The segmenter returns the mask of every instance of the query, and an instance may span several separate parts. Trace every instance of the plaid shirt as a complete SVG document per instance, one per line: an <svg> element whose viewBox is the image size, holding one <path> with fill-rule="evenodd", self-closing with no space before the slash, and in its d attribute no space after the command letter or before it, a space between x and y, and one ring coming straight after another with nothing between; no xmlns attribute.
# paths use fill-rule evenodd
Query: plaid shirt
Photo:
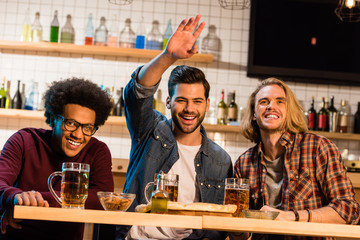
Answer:
<svg viewBox="0 0 360 240"><path fill-rule="evenodd" d="M284 167L282 191L282 204L280 209L287 211L292 209L299 210L320 208L326 206L333 208L348 224L356 224L359 219L359 206L354 197L355 193L351 182L346 174L346 169L342 163L340 153L336 145L327 138L310 133L291 134L286 131L280 139L280 144L285 147L284 160ZM264 205L268 205L268 194L265 190L265 178L267 173L263 156L260 150L262 144L258 144L241 155L236 162L234 168L234 173L235 177L250 178L250 208L255 209L259 209Z"/></svg>

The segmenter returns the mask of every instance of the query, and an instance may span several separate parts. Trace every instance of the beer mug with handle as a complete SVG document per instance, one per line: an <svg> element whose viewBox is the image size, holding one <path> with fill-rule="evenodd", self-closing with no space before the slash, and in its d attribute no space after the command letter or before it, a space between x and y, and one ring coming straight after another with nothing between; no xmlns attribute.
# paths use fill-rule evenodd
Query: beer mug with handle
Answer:
<svg viewBox="0 0 360 240"><path fill-rule="evenodd" d="M48 179L48 186L51 193L57 202L64 208L69 208L84 209L85 203L88 196L89 177L90 165L88 164L82 163L68 162L64 162L62 166L62 171L58 171L51 174ZM61 189L60 193L61 197L56 194L52 186L52 179L57 176L61 177Z"/></svg>

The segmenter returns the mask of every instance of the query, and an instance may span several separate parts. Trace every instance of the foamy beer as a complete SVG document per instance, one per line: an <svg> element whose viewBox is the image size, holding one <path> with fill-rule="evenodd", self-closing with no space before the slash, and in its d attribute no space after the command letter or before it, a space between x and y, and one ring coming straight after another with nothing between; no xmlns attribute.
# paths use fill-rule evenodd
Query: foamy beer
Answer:
<svg viewBox="0 0 360 240"><path fill-rule="evenodd" d="M164 185L165 183L165 189L168 194L169 198L169 201L172 201L177 202L178 198L178 193L179 175L177 174L165 174ZM145 198L148 203L150 202L149 193L149 188L150 188L152 184L154 186L152 188L154 192L156 189L157 181L157 177L158 173L155 173L154 176L154 182L149 182L145 187L144 192Z"/></svg>
<svg viewBox="0 0 360 240"><path fill-rule="evenodd" d="M62 171L55 172L50 175L48 179L48 186L51 193L57 202L64 208L71 208L84 209L85 202L88 196L89 176L90 166L89 164L69 162L64 162L62 166ZM61 197L57 196L52 186L52 181L55 176L61 176L61 189L60 191Z"/></svg>
<svg viewBox="0 0 360 240"><path fill-rule="evenodd" d="M248 179L240 178L226 178L225 181L225 197L224 204L232 204L237 205L237 209L236 212L232 215L235 217L244 217L242 210L250 209L249 208L249 190L250 188Z"/></svg>

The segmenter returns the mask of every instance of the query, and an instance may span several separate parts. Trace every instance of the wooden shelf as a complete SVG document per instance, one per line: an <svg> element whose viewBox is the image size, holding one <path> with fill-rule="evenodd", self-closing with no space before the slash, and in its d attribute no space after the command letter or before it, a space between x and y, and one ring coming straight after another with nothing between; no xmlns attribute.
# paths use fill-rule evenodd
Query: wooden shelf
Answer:
<svg viewBox="0 0 360 240"><path fill-rule="evenodd" d="M139 58L152 59L162 51L158 50L138 49L132 48L120 48L101 46L95 46L68 44L60 43L38 42L40 43L14 41L0 40L0 47L1 51L6 50L12 50L16 52L13 53L17 53L16 51L24 51L30 54L37 55L40 53L47 53L52 54L51 57L55 53L59 54L63 53L68 54L75 54L95 56L103 56ZM180 60L187 62L194 62L211 63L213 60L213 54L195 54L191 58L184 60Z"/></svg>
<svg viewBox="0 0 360 240"><path fill-rule="evenodd" d="M45 120L44 113L43 111L17 110L19 109L0 109L0 117L7 118L17 118L35 120ZM360 134L344 133L335 133L315 131L310 131L316 134L321 135L330 139L337 140L349 140L360 141ZM230 133L241 134L238 126L221 125L203 124L207 132L215 132ZM115 125L126 126L126 122L125 117L109 116L109 117L105 124L108 125Z"/></svg>

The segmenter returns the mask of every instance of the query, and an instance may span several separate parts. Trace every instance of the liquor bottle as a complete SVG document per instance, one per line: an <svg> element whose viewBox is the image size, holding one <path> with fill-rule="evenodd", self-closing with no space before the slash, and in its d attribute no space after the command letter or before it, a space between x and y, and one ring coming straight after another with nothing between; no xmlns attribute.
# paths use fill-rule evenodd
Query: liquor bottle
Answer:
<svg viewBox="0 0 360 240"><path fill-rule="evenodd" d="M89 13L88 17L88 21L85 29L85 39L84 44L87 45L93 45L94 31L94 29L92 21L92 13Z"/></svg>
<svg viewBox="0 0 360 240"><path fill-rule="evenodd" d="M32 24L31 29L31 41L34 42L38 42L42 41L42 33L43 35L42 25L40 23L40 13L36 11L34 23Z"/></svg>
<svg viewBox="0 0 360 240"><path fill-rule="evenodd" d="M354 116L354 133L360 133L360 102L358 102L358 107L356 112Z"/></svg>
<svg viewBox="0 0 360 240"><path fill-rule="evenodd" d="M39 82L32 82L31 89L26 97L25 104L25 105L24 109L29 110L36 110L38 109L39 101L38 83Z"/></svg>
<svg viewBox="0 0 360 240"><path fill-rule="evenodd" d="M341 106L339 112L338 128L338 132L343 133L347 133L349 124L350 109L345 100L341 100Z"/></svg>
<svg viewBox="0 0 360 240"><path fill-rule="evenodd" d="M20 90L20 80L18 80L18 83L16 92L12 100L12 108L15 109L22 109L22 98Z"/></svg>
<svg viewBox="0 0 360 240"><path fill-rule="evenodd" d="M151 203L151 213L156 213L163 214L168 213L168 206L167 208L168 200L168 194L165 189L165 174L161 171L160 171L157 177L157 181L156 190L152 192Z"/></svg>
<svg viewBox="0 0 360 240"><path fill-rule="evenodd" d="M21 93L22 105L21 109L25 109L26 94L25 93L26 88L25 83L22 83L22 89Z"/></svg>
<svg viewBox="0 0 360 240"><path fill-rule="evenodd" d="M140 22L138 28L136 35L136 37L135 48L140 49L144 49L145 47L145 36L146 32L145 31L144 18L142 17Z"/></svg>
<svg viewBox="0 0 360 240"><path fill-rule="evenodd" d="M5 108L7 109L11 109L12 107L12 103L10 93L11 82L8 79L7 84L6 93L6 97Z"/></svg>
<svg viewBox="0 0 360 240"><path fill-rule="evenodd" d="M5 77L3 77L2 82L2 84L0 90L0 108L5 108L6 102L6 98L5 83L6 79L5 81Z"/></svg>
<svg viewBox="0 0 360 240"><path fill-rule="evenodd" d="M317 119L317 115L316 111L314 107L314 96L312 96L311 106L307 113L308 123L308 129L311 130L316 130L317 125L316 123Z"/></svg>
<svg viewBox="0 0 360 240"><path fill-rule="evenodd" d="M155 105L154 109L158 111L164 115L166 114L166 106L164 102L162 100L162 93L161 89L158 89L157 92L157 96L154 103L155 103Z"/></svg>
<svg viewBox="0 0 360 240"><path fill-rule="evenodd" d="M108 30L105 25L106 21L105 17L101 17L100 22L100 24L98 28L96 29L95 34L94 45L101 46L107 46L108 38Z"/></svg>
<svg viewBox="0 0 360 240"><path fill-rule="evenodd" d="M123 90L124 90L122 86L120 90L120 95L118 100L115 106L116 112L116 116L122 116L126 115L124 113L124 103Z"/></svg>
<svg viewBox="0 0 360 240"><path fill-rule="evenodd" d="M209 27L208 34L203 38L202 43L201 51L202 53L213 54L214 58L214 60L221 60L221 55L222 45L221 40L216 34L216 29L215 25L210 25Z"/></svg>
<svg viewBox="0 0 360 240"><path fill-rule="evenodd" d="M327 130L328 120L328 116L326 108L325 98L323 96L322 100L323 104L321 109L320 109L318 113L317 126L317 130L321 131L325 131Z"/></svg>
<svg viewBox="0 0 360 240"><path fill-rule="evenodd" d="M114 116L115 114L115 110L114 112L115 107L114 92L114 86L112 86L109 91L110 98L110 102L111 102L113 107L112 108L110 112L110 116Z"/></svg>
<svg viewBox="0 0 360 240"><path fill-rule="evenodd" d="M152 24L152 28L150 32L147 37L146 42L146 49L158 50L162 50L163 38L163 37L159 30L159 22L156 20L154 20Z"/></svg>
<svg viewBox="0 0 360 240"><path fill-rule="evenodd" d="M230 103L228 107L228 121L231 122L236 122L238 119L238 107L235 101L235 89L232 94L232 98Z"/></svg>
<svg viewBox="0 0 360 240"><path fill-rule="evenodd" d="M330 101L330 105L328 109L328 120L329 120L328 124L329 128L329 132L336 132L337 130L337 126L338 114L337 110L334 106L334 96L331 96Z"/></svg>
<svg viewBox="0 0 360 240"><path fill-rule="evenodd" d="M60 40L61 43L74 43L75 39L75 31L73 26L71 22L72 17L70 16L72 15L68 14L66 20L66 22L64 26L61 31L61 35Z"/></svg>
<svg viewBox="0 0 360 240"><path fill-rule="evenodd" d="M59 11L55 10L54 15L54 17L51 23L50 32L50 42L53 42L58 43L59 37L59 25L58 16L58 12Z"/></svg>
<svg viewBox="0 0 360 240"><path fill-rule="evenodd" d="M115 14L114 13L112 20L108 34L108 44L106 44L110 47L117 47L118 43L118 30L119 32L117 18Z"/></svg>
<svg viewBox="0 0 360 240"><path fill-rule="evenodd" d="M167 27L163 36L163 49L165 49L168 41L172 35L173 34L172 29L171 23L171 19L169 19L168 22Z"/></svg>
<svg viewBox="0 0 360 240"><path fill-rule="evenodd" d="M28 42L32 41L31 40L31 23L29 13L29 8L27 8L23 22L22 26L22 30L21 41Z"/></svg>
<svg viewBox="0 0 360 240"><path fill-rule="evenodd" d="M224 89L222 89L221 94L221 98L218 104L217 109L217 124L219 124L223 125L227 123L227 107L224 101Z"/></svg>
<svg viewBox="0 0 360 240"><path fill-rule="evenodd" d="M129 18L128 17L125 21L125 26L120 33L119 40L119 47L128 48L134 48L135 46L136 39L136 35L134 31L132 30L131 25L131 19Z"/></svg>

